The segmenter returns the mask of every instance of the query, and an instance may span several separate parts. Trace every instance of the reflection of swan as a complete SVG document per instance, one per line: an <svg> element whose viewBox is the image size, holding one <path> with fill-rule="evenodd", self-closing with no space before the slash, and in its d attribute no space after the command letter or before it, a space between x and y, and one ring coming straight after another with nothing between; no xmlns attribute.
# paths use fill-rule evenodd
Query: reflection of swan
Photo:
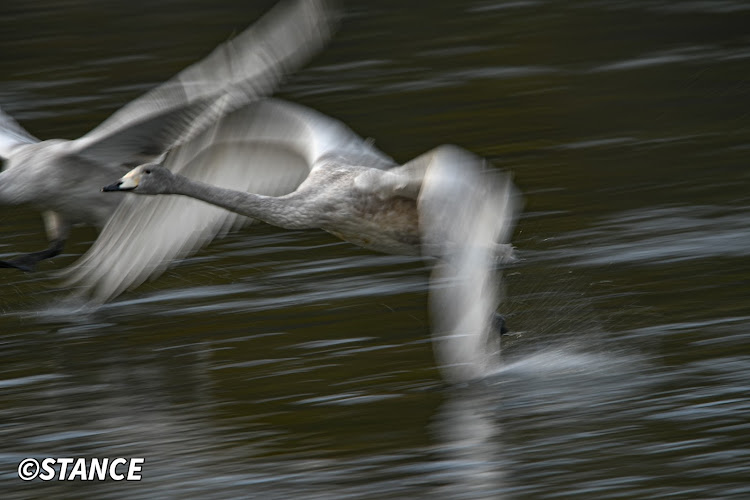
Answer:
<svg viewBox="0 0 750 500"><path fill-rule="evenodd" d="M500 423L501 401L497 384L478 385L445 392L446 399L435 415L430 427L436 440L435 451L439 473L439 477L433 492L437 498L506 498L502 491L507 488L506 479L506 468L502 465L509 460L502 452L502 427Z"/></svg>
<svg viewBox="0 0 750 500"><path fill-rule="evenodd" d="M486 374L496 363L497 349L488 349L489 333L497 300L497 283L493 265L498 252L504 257L510 256L508 242L515 217L517 196L508 177L497 172L483 172L481 159L455 146L441 146L399 167L340 123L311 110L280 101L264 100L230 114L195 140L169 155L164 166L150 163L139 166L104 191L129 191L140 194L181 194L287 229L319 228L362 247L387 253L424 255L439 258L431 284L431 304L438 357L450 380L466 380ZM115 242L95 252L112 258L90 262L84 280L101 281L103 275L114 274L114 279L126 280L132 269L139 266L163 244L160 231L186 232L185 244L201 243L190 219L151 217L152 212L173 213L169 198L160 206L152 207L144 219L136 214ZM272 196L214 186L169 171L170 164L189 165L187 158L197 158L191 166L199 172L207 169L233 171L236 185L253 186L253 179L287 194ZM214 224L227 223L221 217ZM173 200L180 205L181 196Z"/></svg>
<svg viewBox="0 0 750 500"><path fill-rule="evenodd" d="M236 107L273 91L285 74L299 66L326 41L330 33L332 15L324 0L300 0L291 5L279 6L250 29L222 45L206 58L183 71L167 82L127 105L86 135L74 141L58 140L40 141L25 131L10 117L0 111L0 158L5 159L5 169L0 175L0 205L30 204L42 210L50 245L48 249L0 263L0 267L15 267L30 271L40 260L60 254L72 223L86 223L102 229L124 197L101 195L99 186L140 163L156 160L170 146L197 132L218 115L219 111ZM213 105L221 96L224 107Z"/></svg>

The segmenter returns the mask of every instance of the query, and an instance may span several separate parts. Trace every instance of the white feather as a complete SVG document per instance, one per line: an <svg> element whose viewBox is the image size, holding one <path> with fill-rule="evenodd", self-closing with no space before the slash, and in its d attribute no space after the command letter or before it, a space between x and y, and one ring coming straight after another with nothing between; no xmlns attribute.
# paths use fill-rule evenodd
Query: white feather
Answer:
<svg viewBox="0 0 750 500"><path fill-rule="evenodd" d="M173 172L220 187L268 195L280 195L294 191L308 175L312 167L322 157L329 154L344 154L386 167L393 165L392 160L373 148L340 122L310 109L274 99L266 99L249 105L227 115L195 138L169 153L165 165ZM128 195L103 229L98 238L84 256L63 272L68 284L97 301L107 301L150 278L158 276L170 262L188 255L247 219L236 214L196 200L181 196L165 196L151 197Z"/></svg>
<svg viewBox="0 0 750 500"><path fill-rule="evenodd" d="M443 146L424 155L427 159L419 200L420 223L423 233L423 251L441 256L432 273L429 298L432 335L435 354L445 378L454 382L462 382L487 376L498 368L500 347L499 332L494 331L493 319L501 299L501 280L496 268L498 244L508 244L520 206L520 198L508 175L497 171L485 171L483 160L462 149L452 146Z"/></svg>

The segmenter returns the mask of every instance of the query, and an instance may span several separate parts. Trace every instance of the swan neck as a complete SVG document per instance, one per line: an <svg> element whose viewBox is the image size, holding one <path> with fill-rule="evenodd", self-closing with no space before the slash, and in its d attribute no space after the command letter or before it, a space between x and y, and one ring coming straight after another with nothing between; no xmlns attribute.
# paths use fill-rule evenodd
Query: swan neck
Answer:
<svg viewBox="0 0 750 500"><path fill-rule="evenodd" d="M172 189L172 194L178 194L197 199L241 215L257 219L272 225L288 229L305 229L311 227L304 221L299 218L299 212L295 208L295 199L289 196L279 197L267 196L224 188L188 179L182 176L176 176Z"/></svg>

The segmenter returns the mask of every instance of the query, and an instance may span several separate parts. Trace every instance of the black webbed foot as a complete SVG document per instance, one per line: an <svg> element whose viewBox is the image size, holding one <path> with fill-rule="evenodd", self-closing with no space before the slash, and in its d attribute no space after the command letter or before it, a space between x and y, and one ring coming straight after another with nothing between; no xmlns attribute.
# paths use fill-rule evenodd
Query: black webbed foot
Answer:
<svg viewBox="0 0 750 500"><path fill-rule="evenodd" d="M36 266L40 261L54 257L58 255L62 252L64 245L64 240L55 240L50 245L50 247L44 250L30 253L13 258L6 261L0 261L0 268L14 268L26 272L32 272L36 270Z"/></svg>
<svg viewBox="0 0 750 500"><path fill-rule="evenodd" d="M31 272L35 271L37 260L27 259L27 255L14 258L7 261L0 261L0 268L13 268L18 269L25 272Z"/></svg>
<svg viewBox="0 0 750 500"><path fill-rule="evenodd" d="M510 333L510 332L506 326L506 321L504 316L498 313L495 313L493 319L493 327L500 335L504 335Z"/></svg>

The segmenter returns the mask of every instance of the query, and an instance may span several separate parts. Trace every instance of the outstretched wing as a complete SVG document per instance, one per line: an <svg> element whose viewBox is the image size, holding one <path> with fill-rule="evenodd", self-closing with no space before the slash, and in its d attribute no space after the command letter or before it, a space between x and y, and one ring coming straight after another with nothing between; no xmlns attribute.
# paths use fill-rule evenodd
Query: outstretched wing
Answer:
<svg viewBox="0 0 750 500"><path fill-rule="evenodd" d="M165 162L166 167L190 178L222 187L268 195L281 195L295 190L320 158L329 154L370 155L385 163L391 161L338 121L304 107L278 100L268 99L253 103L228 114L193 139L170 152ZM102 302L112 299L124 291L160 274L169 263L191 253L232 228L245 222L246 218L206 203L182 196L140 196L132 194L126 197L87 253L63 272L69 284L95 301Z"/></svg>
<svg viewBox="0 0 750 500"><path fill-rule="evenodd" d="M0 158L9 158L11 151L15 146L22 144L29 144L39 142L39 140L30 134L24 129L9 115L5 113L0 108Z"/></svg>
<svg viewBox="0 0 750 500"><path fill-rule="evenodd" d="M87 156L98 163L111 164L133 163L156 157L179 140L190 139L186 134L196 134L225 111L269 94L277 87L284 76L302 65L328 41L337 22L337 13L330 0L297 0L278 5L251 27L236 37L217 47L209 56L184 70L168 81L122 108L89 133L74 142L71 152ZM230 108L213 106L218 96L232 96L228 101Z"/></svg>
<svg viewBox="0 0 750 500"><path fill-rule="evenodd" d="M498 244L506 244L510 238L520 206L520 199L509 176L498 171L485 170L483 160L466 151L454 146L441 146L412 163L412 175L422 175L422 184L418 199L421 229L423 234L423 254L439 257L430 280L430 310L433 340L436 357L446 379L455 382L463 382L488 375L497 367L499 352L499 332L493 332L493 318L500 299L500 276L496 269Z"/></svg>

